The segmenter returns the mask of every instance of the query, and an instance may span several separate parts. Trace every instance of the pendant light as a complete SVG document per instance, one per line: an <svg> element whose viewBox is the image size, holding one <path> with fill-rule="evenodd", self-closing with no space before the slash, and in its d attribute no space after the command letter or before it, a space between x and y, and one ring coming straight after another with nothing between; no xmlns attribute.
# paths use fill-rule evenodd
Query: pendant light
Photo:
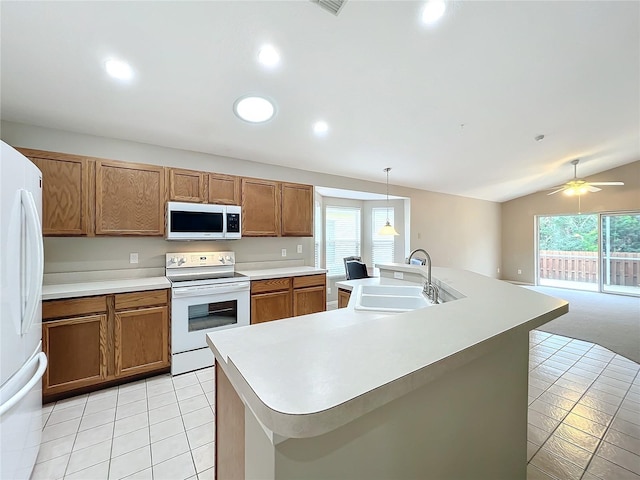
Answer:
<svg viewBox="0 0 640 480"><path fill-rule="evenodd" d="M398 233L390 223L389 218L389 172L392 168L388 167L382 170L386 172L386 193L387 213L387 217L386 224L379 230L378 235L399 235Z"/></svg>

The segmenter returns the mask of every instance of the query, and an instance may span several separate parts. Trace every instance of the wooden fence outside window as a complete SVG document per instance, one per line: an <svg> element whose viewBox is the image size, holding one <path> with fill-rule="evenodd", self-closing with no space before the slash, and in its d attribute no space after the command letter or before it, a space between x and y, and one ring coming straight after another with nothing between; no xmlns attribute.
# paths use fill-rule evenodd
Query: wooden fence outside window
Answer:
<svg viewBox="0 0 640 480"><path fill-rule="evenodd" d="M597 252L573 251L560 251L540 250L539 255L539 269L540 279L548 279L590 283L597 283L598 261ZM613 253L608 261L610 269L610 278L605 280L609 285L628 286L640 286L640 252ZM607 271L603 270L602 275L606 275Z"/></svg>

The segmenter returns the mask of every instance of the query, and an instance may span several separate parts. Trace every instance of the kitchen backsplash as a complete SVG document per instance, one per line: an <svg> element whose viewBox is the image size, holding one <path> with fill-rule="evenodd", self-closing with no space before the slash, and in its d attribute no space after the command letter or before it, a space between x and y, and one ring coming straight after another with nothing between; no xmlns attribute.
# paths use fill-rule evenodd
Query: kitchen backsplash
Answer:
<svg viewBox="0 0 640 480"><path fill-rule="evenodd" d="M279 266L299 266L303 265L314 266L314 238L261 238L247 237L233 241L213 241L191 242L167 241L162 238L112 237L93 237L87 238L65 237L49 237L44 239L45 257L45 274L73 272L83 272L138 269L165 269L165 253L178 252L221 251L235 251L238 269L275 268ZM138 264L129 263L131 253L138 253ZM302 253L297 253L297 246L302 244ZM286 249L286 257L282 256L282 249Z"/></svg>

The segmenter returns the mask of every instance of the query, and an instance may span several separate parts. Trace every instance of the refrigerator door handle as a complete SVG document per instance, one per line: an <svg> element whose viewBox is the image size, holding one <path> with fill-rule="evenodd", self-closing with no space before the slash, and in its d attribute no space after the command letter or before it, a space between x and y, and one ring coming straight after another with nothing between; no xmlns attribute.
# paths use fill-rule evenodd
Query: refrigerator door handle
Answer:
<svg viewBox="0 0 640 480"><path fill-rule="evenodd" d="M42 287L42 279L44 267L44 256L41 225L36 205L32 193L26 190L21 190L21 202L25 209L26 227L26 243L32 247L26 252L27 272L27 290L26 294L27 298L23 315L21 334L26 334L34 323L37 310L41 301Z"/></svg>
<svg viewBox="0 0 640 480"><path fill-rule="evenodd" d="M1 416L13 407L17 403L22 400L41 379L47 367L47 358L45 352L40 352L29 361L23 368L27 369L31 368L34 363L38 361L39 365L38 368L32 378L14 395L4 403L0 405L0 416Z"/></svg>

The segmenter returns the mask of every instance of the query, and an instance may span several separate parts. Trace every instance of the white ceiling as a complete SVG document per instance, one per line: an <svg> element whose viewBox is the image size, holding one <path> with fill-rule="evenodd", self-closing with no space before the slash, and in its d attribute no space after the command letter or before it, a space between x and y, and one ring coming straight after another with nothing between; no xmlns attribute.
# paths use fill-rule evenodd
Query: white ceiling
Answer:
<svg viewBox="0 0 640 480"><path fill-rule="evenodd" d="M450 1L444 19L433 28L419 22L423 2L349 0L337 17L308 0L291 1L127 2L1 2L1 117L5 120L185 149L370 180L385 183L384 167L393 167L389 183L501 202L562 183L574 175L569 161L580 156L579 175L586 176L640 159L640 2L586 1ZM277 102L277 115L270 123L250 125L233 116L233 101L249 93L264 94ZM105 76L102 62L111 55L130 61L136 74L132 84L121 84ZM283 61L276 70L267 70L256 62L257 50L266 42L279 48ZM328 121L331 131L323 138L314 137L310 125L319 118ZM533 140L538 133L546 136L540 143Z"/></svg>

